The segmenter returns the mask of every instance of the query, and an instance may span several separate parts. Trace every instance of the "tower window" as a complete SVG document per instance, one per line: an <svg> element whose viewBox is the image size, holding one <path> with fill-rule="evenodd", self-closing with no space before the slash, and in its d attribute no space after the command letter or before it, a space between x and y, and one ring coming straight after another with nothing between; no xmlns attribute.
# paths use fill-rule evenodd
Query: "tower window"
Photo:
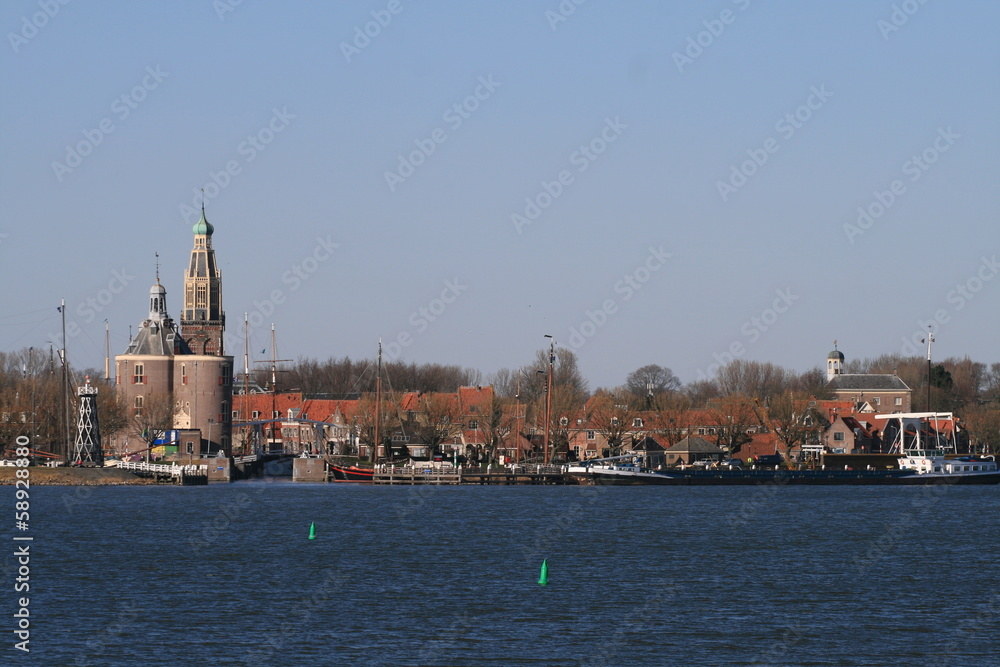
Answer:
<svg viewBox="0 0 1000 667"><path fill-rule="evenodd" d="M133 370L133 384L144 384L145 379L144 374L144 364L135 364Z"/></svg>
<svg viewBox="0 0 1000 667"><path fill-rule="evenodd" d="M138 417L143 415L143 396L136 396L134 399L134 415Z"/></svg>
<svg viewBox="0 0 1000 667"><path fill-rule="evenodd" d="M186 364L182 364L181 367L181 383L182 385L186 385L187 383Z"/></svg>

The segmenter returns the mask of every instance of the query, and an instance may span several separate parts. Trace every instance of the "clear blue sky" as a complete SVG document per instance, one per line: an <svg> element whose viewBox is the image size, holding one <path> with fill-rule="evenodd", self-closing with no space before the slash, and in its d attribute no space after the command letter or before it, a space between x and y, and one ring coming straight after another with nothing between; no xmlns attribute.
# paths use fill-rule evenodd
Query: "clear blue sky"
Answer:
<svg viewBox="0 0 1000 667"><path fill-rule="evenodd" d="M575 350L592 387L621 384L629 372L649 362L671 367L685 383L707 375L728 352L801 370L823 363L836 338L848 359L904 351L903 342L938 318L936 354L996 362L1000 316L998 153L1000 148L1000 4L991 1L830 3L750 0L699 2L585 2L563 18L557 2L243 2L224 12L232 0L151 3L14 0L3 3L0 265L0 350L41 347L60 329L56 305L65 297L71 322L70 359L78 366L102 366L104 319L110 320L113 354L124 351L129 329L144 318L158 252L171 315L180 316L182 275L192 241L190 208L207 183L207 210L223 275L228 353L242 356L242 313L255 313L251 347L259 359L275 322L281 358L373 355L379 336L407 361L453 363L491 371L528 362L550 334ZM858 207L879 215L859 221Z"/></svg>

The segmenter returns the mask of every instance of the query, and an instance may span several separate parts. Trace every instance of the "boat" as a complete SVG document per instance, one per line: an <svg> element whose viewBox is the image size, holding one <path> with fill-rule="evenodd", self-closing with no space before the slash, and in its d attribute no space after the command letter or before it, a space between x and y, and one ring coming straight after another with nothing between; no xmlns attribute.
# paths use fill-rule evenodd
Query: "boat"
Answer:
<svg viewBox="0 0 1000 667"><path fill-rule="evenodd" d="M875 416L888 421L884 430L892 443L890 453L898 453L897 468L839 469L803 469L716 467L651 468L644 466L641 455L627 455L593 460L568 466L564 472L582 483L609 485L753 485L761 484L858 485L894 484L911 485L946 484L1000 484L1000 470L994 458L956 454L956 422L952 413L897 413Z"/></svg>
<svg viewBox="0 0 1000 667"><path fill-rule="evenodd" d="M334 481L373 482L374 468L355 465L343 466L328 462L329 469L333 476ZM376 397L374 409L374 433L372 449L372 460L377 459L377 444L380 440L381 400L381 383L382 349L381 339L379 339L376 376Z"/></svg>
<svg viewBox="0 0 1000 667"><path fill-rule="evenodd" d="M902 483L903 478L914 477L914 472L897 469L839 470L810 469L794 470L775 468L699 468L693 467L666 469L646 469L638 462L631 463L625 462L609 463L596 460L567 467L566 474L575 478L581 483L604 485L757 485L761 484L830 485L869 485Z"/></svg>
<svg viewBox="0 0 1000 667"><path fill-rule="evenodd" d="M899 452L899 468L910 473L906 481L910 483L992 484L1000 483L1000 470L994 457L969 455L961 456L956 455L958 426L953 413L927 412L876 415L876 418L889 420L884 428L887 434L891 433L893 438L890 452Z"/></svg>

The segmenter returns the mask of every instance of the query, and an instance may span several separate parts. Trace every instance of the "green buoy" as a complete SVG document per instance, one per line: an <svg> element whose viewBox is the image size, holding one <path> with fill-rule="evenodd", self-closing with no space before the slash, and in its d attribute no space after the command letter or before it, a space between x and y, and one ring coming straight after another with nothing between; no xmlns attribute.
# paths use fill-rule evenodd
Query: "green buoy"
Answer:
<svg viewBox="0 0 1000 667"><path fill-rule="evenodd" d="M313 521L310 526L309 532L308 539L312 540L315 539L316 535L315 524Z"/></svg>
<svg viewBox="0 0 1000 667"><path fill-rule="evenodd" d="M538 584L543 586L547 585L548 581L548 570L547 559L544 559L541 566L539 579Z"/></svg>

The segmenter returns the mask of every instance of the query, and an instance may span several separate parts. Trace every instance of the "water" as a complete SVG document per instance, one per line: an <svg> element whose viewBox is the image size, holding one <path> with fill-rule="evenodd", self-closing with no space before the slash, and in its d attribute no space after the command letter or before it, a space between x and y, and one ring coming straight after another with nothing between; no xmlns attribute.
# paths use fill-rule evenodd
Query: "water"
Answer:
<svg viewBox="0 0 1000 667"><path fill-rule="evenodd" d="M154 487L32 488L31 610L34 618L30 656L3 648L19 664L56 665L946 665L997 665L1000 598L996 578L998 487L633 487L384 487L250 482L198 488ZM543 557L549 561L549 586L536 584ZM13 582L13 559L4 559L4 578ZM314 520L318 539L306 539Z"/></svg>

